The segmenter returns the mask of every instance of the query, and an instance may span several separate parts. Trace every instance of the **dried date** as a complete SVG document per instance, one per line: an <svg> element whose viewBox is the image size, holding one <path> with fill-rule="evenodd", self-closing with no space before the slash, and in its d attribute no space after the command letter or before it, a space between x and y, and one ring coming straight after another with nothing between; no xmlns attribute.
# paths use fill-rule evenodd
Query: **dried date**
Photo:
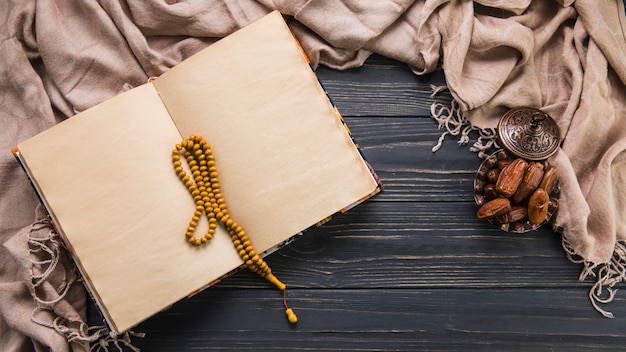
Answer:
<svg viewBox="0 0 626 352"><path fill-rule="evenodd" d="M528 203L528 218L531 223L536 224L540 224L544 222L547 216L548 209L550 200L548 195L543 188L537 188L531 196Z"/></svg>
<svg viewBox="0 0 626 352"><path fill-rule="evenodd" d="M549 166L545 172L542 180L539 186L539 188L541 188L545 190L548 195L550 195L554 189L555 186L558 179L558 168L555 166Z"/></svg>
<svg viewBox="0 0 626 352"><path fill-rule="evenodd" d="M477 218L483 220L488 219L502 215L511 211L511 207L510 200L506 198L497 198L483 204L477 211Z"/></svg>
<svg viewBox="0 0 626 352"><path fill-rule="evenodd" d="M499 170L503 170L505 168L510 164L511 164L512 160L510 159L505 159L497 162L497 167Z"/></svg>
<svg viewBox="0 0 626 352"><path fill-rule="evenodd" d="M528 164L523 158L518 158L504 168L501 172L496 183L496 189L499 193L508 198L514 194L521 183L526 170L528 168Z"/></svg>
<svg viewBox="0 0 626 352"><path fill-rule="evenodd" d="M483 189L483 193L486 199L489 200L502 197L502 195L501 195L496 191L495 184L491 183L486 185L485 185Z"/></svg>
<svg viewBox="0 0 626 352"><path fill-rule="evenodd" d="M501 224L505 224L514 222L522 220L527 217L527 208L523 206L512 206L510 211L509 212L504 214L497 217L498 222Z"/></svg>
<svg viewBox="0 0 626 352"><path fill-rule="evenodd" d="M500 174L500 169L496 168L492 168L494 169L489 170L486 175L486 179L491 183L496 183Z"/></svg>
<svg viewBox="0 0 626 352"><path fill-rule="evenodd" d="M482 184L477 190L482 196L481 205L477 212L477 218L482 220L486 219L497 225L507 225L507 229L524 229L532 228L545 222L548 217L549 209L553 201L550 196L558 185L558 168L541 161L528 161L522 158L510 158L506 155L499 155L489 163L485 162L477 175L477 179L481 180Z"/></svg>
<svg viewBox="0 0 626 352"><path fill-rule="evenodd" d="M520 203L530 195L539 185L543 178L544 172L544 167L542 163L538 162L531 162L526 170L523 178L521 183L511 198L512 203Z"/></svg>

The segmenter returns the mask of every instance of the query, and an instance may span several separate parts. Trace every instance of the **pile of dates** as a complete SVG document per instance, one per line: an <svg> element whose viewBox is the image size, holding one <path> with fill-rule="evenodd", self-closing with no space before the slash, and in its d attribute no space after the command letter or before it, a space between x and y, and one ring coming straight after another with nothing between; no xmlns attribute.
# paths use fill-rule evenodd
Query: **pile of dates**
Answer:
<svg viewBox="0 0 626 352"><path fill-rule="evenodd" d="M476 215L478 219L487 220L498 225L516 224L517 228L522 227L522 231L537 228L547 220L556 206L556 200L553 194L558 192L558 168L543 161L528 161L522 158L511 158L505 151L500 151L484 162L477 175L475 183L476 200L479 207Z"/></svg>

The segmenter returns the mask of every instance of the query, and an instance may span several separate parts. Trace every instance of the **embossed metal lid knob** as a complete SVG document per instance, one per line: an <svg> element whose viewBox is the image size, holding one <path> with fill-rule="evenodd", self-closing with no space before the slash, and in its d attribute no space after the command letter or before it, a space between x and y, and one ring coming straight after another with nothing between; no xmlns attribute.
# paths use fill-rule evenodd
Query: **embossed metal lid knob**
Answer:
<svg viewBox="0 0 626 352"><path fill-rule="evenodd" d="M531 160L544 160L555 154L561 142L560 131L555 121L546 113L540 110L533 108L523 107L509 110L501 118L498 125L498 134L503 147L516 156Z"/></svg>

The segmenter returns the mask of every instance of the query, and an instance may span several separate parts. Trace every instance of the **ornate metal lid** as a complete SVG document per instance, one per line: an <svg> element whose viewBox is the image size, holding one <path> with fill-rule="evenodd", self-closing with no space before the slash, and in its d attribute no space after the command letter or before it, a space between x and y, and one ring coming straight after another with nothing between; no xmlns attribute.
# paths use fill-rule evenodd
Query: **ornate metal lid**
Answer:
<svg viewBox="0 0 626 352"><path fill-rule="evenodd" d="M544 160L555 154L560 144L560 131L555 121L546 113L534 108L523 107L512 109L506 112L501 118L498 125L498 132L499 138L504 148L515 155L530 160Z"/></svg>

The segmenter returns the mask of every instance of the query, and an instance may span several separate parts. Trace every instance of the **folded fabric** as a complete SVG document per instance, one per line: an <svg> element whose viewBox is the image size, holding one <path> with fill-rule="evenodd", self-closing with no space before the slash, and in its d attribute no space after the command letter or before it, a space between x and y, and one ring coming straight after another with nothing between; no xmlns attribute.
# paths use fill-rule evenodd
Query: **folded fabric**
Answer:
<svg viewBox="0 0 626 352"><path fill-rule="evenodd" d="M563 235L564 248L572 260L583 263L581 279L591 274L598 276L590 295L593 303L611 301L613 284L624 280L626 257L626 59L626 23L622 1L572 1L426 0L332 1L316 0L170 1L166 0L130 1L40 1L16 0L0 2L1 23L0 40L0 96L2 131L0 161L0 198L1 284L0 323L3 333L1 350L81 350L97 332L83 330L84 301L72 290L54 300L53 307L30 319L26 313L42 307L32 300L36 293L27 279L38 274L37 265L25 261L24 250L49 229L35 212L38 201L9 149L19 142L71 116L161 74L190 55L276 8L289 17L289 24L314 64L340 69L362 65L369 55L377 53L406 63L415 74L425 74L442 65L448 86L460 113L443 118L459 118L461 124L490 133L505 110L519 105L540 108L555 118L564 137L561 149L551 162L559 166L561 177L561 203L553 227ZM480 153L491 143L481 139L472 148ZM57 330L63 338L52 338L49 331ZM597 306L607 317L612 314ZM59 286L48 287L58 292Z"/></svg>

